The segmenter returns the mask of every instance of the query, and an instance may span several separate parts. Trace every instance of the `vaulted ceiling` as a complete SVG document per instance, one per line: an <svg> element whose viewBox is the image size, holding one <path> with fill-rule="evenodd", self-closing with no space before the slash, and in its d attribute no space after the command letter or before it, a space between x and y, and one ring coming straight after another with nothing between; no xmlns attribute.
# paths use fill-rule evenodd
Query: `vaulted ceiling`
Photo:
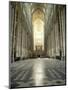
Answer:
<svg viewBox="0 0 68 90"><path fill-rule="evenodd" d="M45 36L47 36L47 34L49 31L48 32L49 25L52 21L52 19L55 9L55 5L51 4L43 3L22 3L22 5L24 9L23 8L23 13L25 13L25 16L28 18L25 20L28 20L28 25L30 28L30 32L32 32L32 16L34 12L37 13L37 16L33 18L36 19L38 17L39 17L43 16L43 15L40 14L40 9L42 11L44 15L44 17L45 18L42 17L43 20L44 18L44 22L45 26L44 25L45 31ZM38 12L35 11L39 10L38 11Z"/></svg>

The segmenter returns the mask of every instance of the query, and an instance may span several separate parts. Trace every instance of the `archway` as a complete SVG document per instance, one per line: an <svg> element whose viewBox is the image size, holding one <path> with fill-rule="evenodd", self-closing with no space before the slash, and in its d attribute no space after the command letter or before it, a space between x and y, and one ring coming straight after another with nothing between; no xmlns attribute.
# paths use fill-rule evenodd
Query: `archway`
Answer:
<svg viewBox="0 0 68 90"><path fill-rule="evenodd" d="M36 51L43 51L44 49L44 14L42 10L38 8L37 10L36 8L36 12L35 10L32 15L32 19L33 31L33 35L34 49Z"/></svg>

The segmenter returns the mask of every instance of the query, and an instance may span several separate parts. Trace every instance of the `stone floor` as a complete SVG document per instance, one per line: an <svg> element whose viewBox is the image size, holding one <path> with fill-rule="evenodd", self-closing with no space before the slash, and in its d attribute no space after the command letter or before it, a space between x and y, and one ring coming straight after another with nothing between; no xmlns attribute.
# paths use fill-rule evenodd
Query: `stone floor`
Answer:
<svg viewBox="0 0 68 90"><path fill-rule="evenodd" d="M35 58L37 59L23 60L25 61L21 60L16 62L12 64L11 63L10 70L10 76L11 82L10 80L11 84L11 88L28 87L41 86L46 86L61 85L65 85L66 83L66 79L65 81L66 76L65 71L65 61L58 60L54 59L46 58Z"/></svg>

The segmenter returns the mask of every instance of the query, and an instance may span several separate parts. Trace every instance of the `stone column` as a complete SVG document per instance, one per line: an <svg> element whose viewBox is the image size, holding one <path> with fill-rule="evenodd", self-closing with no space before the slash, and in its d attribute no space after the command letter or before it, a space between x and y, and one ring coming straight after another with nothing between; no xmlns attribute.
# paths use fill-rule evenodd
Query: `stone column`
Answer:
<svg viewBox="0 0 68 90"><path fill-rule="evenodd" d="M61 34L60 21L60 7L58 5L57 10L57 15L58 27L58 31L59 43L59 47L60 59L61 59L62 52L61 51Z"/></svg>
<svg viewBox="0 0 68 90"><path fill-rule="evenodd" d="M10 2L9 7L9 30L10 28L9 33L9 47L10 45L9 51L10 61L11 59L10 63L13 62L14 62L13 55L13 36L14 30L13 32L14 22L14 16L15 10L14 12L14 7Z"/></svg>
<svg viewBox="0 0 68 90"><path fill-rule="evenodd" d="M55 23L54 25L54 56L56 59L56 34L55 29L56 31L55 27Z"/></svg>
<svg viewBox="0 0 68 90"><path fill-rule="evenodd" d="M62 50L62 60L63 58L65 55L64 56L65 51L64 53L65 49L65 10L64 12L65 8L66 7L63 7L60 13L61 15L60 14L61 21L60 19L61 27L61 38Z"/></svg>
<svg viewBox="0 0 68 90"><path fill-rule="evenodd" d="M15 45L16 39L16 28L17 30L16 21L16 4L13 5L12 3L12 7L14 8L14 13L13 18L14 16L13 21L13 25L12 38L12 62L14 62L16 51L15 53L16 49L15 51L16 43Z"/></svg>

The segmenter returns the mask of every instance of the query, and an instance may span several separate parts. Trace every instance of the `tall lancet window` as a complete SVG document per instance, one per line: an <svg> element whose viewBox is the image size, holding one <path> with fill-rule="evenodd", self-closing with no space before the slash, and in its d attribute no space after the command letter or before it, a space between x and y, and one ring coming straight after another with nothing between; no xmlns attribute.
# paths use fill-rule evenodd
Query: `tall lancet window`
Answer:
<svg viewBox="0 0 68 90"><path fill-rule="evenodd" d="M34 50L44 50L44 14L40 9L36 9L38 10L34 11L32 19L33 28L33 32L34 46Z"/></svg>

